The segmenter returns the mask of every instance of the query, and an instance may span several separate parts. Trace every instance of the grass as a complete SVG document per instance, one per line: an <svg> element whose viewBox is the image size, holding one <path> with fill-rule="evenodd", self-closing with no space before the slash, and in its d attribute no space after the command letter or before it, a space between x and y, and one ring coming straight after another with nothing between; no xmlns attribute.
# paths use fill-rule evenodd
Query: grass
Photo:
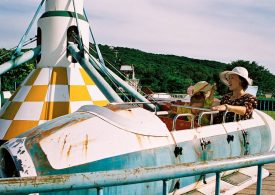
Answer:
<svg viewBox="0 0 275 195"><path fill-rule="evenodd" d="M265 113L269 115L275 120L275 111L264 111Z"/></svg>

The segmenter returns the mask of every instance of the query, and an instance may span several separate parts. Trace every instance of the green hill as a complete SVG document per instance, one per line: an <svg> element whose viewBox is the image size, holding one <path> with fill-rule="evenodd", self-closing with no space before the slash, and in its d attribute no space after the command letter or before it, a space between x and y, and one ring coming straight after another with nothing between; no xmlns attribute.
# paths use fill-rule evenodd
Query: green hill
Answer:
<svg viewBox="0 0 275 195"><path fill-rule="evenodd" d="M249 70L250 76L254 80L254 84L259 86L259 89L263 92L271 92L274 90L275 82L275 76L271 74L268 70L254 62L242 61L238 61L227 64L215 61L193 59L181 56L157 54L147 53L139 50L120 47L112 47L105 45L99 45L105 61L110 61L118 70L122 64L134 65L135 67L136 77L140 79L141 85L150 87L153 91L158 92L186 93L187 87L199 81L205 80L211 83L217 83L218 87L218 93L222 94L226 92L226 87L220 82L218 74L224 70L231 70L236 66L244 66ZM28 74L34 67L35 62L34 60L30 62L6 73L2 77L2 90L14 90L14 82L19 85ZM8 50L0 49L0 64L10 59L10 55L2 56Z"/></svg>
<svg viewBox="0 0 275 195"><path fill-rule="evenodd" d="M134 64L136 72L136 77L139 78L142 86L149 86L153 91L158 92L186 93L187 87L199 81L205 80L211 83L217 83L218 89L218 93L222 94L226 93L227 89L224 84L222 84L219 78L219 72L226 70L231 70L236 66L241 66L246 67L249 71L250 76L254 81L254 85L258 85L261 92L265 93L274 91L275 81L275 76L262 66L254 62L240 60L227 64L215 61L194 59L181 56L157 54L147 53L139 50L120 47L110 47L106 45L100 47L100 48L105 58L111 61L118 69L121 64Z"/></svg>

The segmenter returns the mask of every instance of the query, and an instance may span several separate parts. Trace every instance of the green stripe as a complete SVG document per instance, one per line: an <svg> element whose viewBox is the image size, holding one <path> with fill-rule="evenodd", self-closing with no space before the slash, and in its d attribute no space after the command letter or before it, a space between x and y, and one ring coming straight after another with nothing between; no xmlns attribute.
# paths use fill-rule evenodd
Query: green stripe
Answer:
<svg viewBox="0 0 275 195"><path fill-rule="evenodd" d="M54 17L58 16L65 17L71 17L76 18L76 14L74 12L64 11L47 11L49 12L45 12L41 17L41 18L50 17ZM79 14L78 13L78 18L87 22L86 18L83 15Z"/></svg>

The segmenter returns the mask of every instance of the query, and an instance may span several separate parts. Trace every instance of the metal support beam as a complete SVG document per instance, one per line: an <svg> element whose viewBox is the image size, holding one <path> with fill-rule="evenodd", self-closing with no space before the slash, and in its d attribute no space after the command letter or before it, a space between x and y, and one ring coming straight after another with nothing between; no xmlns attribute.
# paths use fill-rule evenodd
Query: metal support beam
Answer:
<svg viewBox="0 0 275 195"><path fill-rule="evenodd" d="M35 48L29 51L28 51L12 60L8 60L10 61L3 63L5 64L0 65L0 75L4 74L5 73L13 68L14 68L22 64L27 62L40 54L41 50L41 46L39 46Z"/></svg>
<svg viewBox="0 0 275 195"><path fill-rule="evenodd" d="M107 74L112 77L113 82L114 81L121 87L130 94L134 96L137 100L142 102L146 102L150 103L150 104L145 105L148 106L150 109L155 110L155 105L151 104L147 99L138 92L132 87L123 80L112 71L105 66L101 64L93 57L91 57L90 60L91 64L95 67L98 67L100 71L104 74Z"/></svg>
<svg viewBox="0 0 275 195"><path fill-rule="evenodd" d="M163 195L167 195L168 193L168 189L167 180L163 180Z"/></svg>
<svg viewBox="0 0 275 195"><path fill-rule="evenodd" d="M261 195L262 187L262 165L258 165L258 169L257 180L257 188L256 195Z"/></svg>
<svg viewBox="0 0 275 195"><path fill-rule="evenodd" d="M216 180L215 191L215 195L220 195L220 178L221 180L220 176L220 172L216 172Z"/></svg>
<svg viewBox="0 0 275 195"><path fill-rule="evenodd" d="M105 96L110 102L123 102L122 100L117 94L109 85L104 79L90 63L88 60L83 57L82 56L80 51L75 44L71 43L69 43L68 49L71 54L78 62L84 69L87 73L92 79L102 92Z"/></svg>
<svg viewBox="0 0 275 195"><path fill-rule="evenodd" d="M97 188L97 195L103 195L103 188Z"/></svg>

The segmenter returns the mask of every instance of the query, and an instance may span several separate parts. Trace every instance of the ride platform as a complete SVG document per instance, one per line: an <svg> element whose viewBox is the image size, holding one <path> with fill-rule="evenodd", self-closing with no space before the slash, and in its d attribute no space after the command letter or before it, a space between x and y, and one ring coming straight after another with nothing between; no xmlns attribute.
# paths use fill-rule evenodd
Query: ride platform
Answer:
<svg viewBox="0 0 275 195"><path fill-rule="evenodd" d="M268 164L264 165L264 168L268 170L270 174L268 178L267 176L264 180L263 178L262 187L262 195L270 195L275 194L275 184L274 186L275 178L275 163L271 163L273 164ZM249 195L256 194L256 184L254 184L244 189L238 193L236 194L239 195Z"/></svg>

